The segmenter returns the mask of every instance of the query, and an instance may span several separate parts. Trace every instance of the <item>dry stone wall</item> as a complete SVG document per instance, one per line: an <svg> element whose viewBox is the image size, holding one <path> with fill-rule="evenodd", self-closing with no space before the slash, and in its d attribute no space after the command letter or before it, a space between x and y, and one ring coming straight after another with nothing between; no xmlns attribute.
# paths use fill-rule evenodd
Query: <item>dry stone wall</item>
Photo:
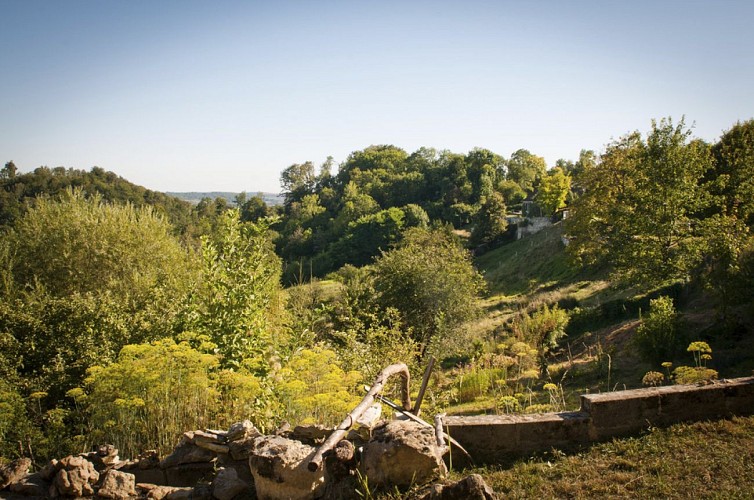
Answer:
<svg viewBox="0 0 754 500"><path fill-rule="evenodd" d="M568 449L611 438L639 433L650 426L667 426L675 423L754 414L754 377L717 381L708 385L682 385L583 395L580 411L534 415L515 415L451 416L445 418L448 433L463 445L478 463L492 463L536 452L548 451L553 448Z"/></svg>

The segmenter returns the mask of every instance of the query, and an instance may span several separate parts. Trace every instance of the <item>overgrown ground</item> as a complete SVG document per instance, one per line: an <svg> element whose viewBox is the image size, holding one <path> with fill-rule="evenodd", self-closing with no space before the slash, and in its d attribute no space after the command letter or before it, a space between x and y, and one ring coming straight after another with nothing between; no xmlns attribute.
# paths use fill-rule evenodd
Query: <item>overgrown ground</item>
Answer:
<svg viewBox="0 0 754 500"><path fill-rule="evenodd" d="M651 429L639 437L615 440L594 446L578 454L568 455L554 451L550 454L519 462L509 467L468 469L454 472L453 477L458 478L471 473L480 473L496 492L508 498L754 498L754 417L676 425L666 429Z"/></svg>
<svg viewBox="0 0 754 500"><path fill-rule="evenodd" d="M640 323L640 310L645 312L649 294L640 294L634 289L612 286L604 270L587 272L569 265L561 238L561 228L557 225L529 238L503 246L476 259L476 263L487 279L489 288L483 303L485 314L474 327L477 335L496 341L506 335L508 325L521 310L545 303L557 303L571 312L572 320L567 338L563 339L550 364L550 378L561 388L566 409L578 409L580 394L640 387L642 375L652 367L640 359L631 341ZM754 498L754 417L678 425L665 429L649 429L644 435L596 445L573 455L556 451L511 464L453 472L455 478L478 472L498 493L511 498L658 498ZM745 331L725 331L711 301L701 290L683 291L680 310L687 324L685 333L692 339L710 339L715 352L713 366L724 377L751 375L754 364L754 340ZM447 413L495 413L495 396L491 394L463 404L451 405ZM541 399L544 380L529 384L531 391ZM747 318L751 311L739 311L739 317ZM599 314L583 314L588 309Z"/></svg>
<svg viewBox="0 0 754 500"><path fill-rule="evenodd" d="M502 246L476 258L475 264L488 282L488 290L481 302L483 313L479 320L470 326L471 337L489 353L510 334L511 326L524 310L530 312L546 304L557 304L571 315L566 335L549 357L549 376L536 380L520 381L508 376L508 388L515 384L515 392L525 392L534 403L548 403L550 396L542 387L547 383L557 384L561 404L556 410L573 410L579 408L579 396L585 393L602 392L641 387L643 374L656 368L640 358L632 340L641 321L641 314L647 312L650 298L668 294L675 298L686 325L683 342L708 340L714 352L710 367L719 371L721 377L748 376L754 368L754 339L745 332L737 331L722 324L713 302L702 289L689 289L674 285L650 291L618 285L611 280L606 269L580 269L569 262L562 239L562 226L557 224L534 235ZM492 383L490 391L470 401L452 403L446 410L450 414L499 413L499 398L508 389L500 390L500 384ZM445 387L452 387L453 379L460 388L459 377L473 373L466 367L443 373ZM675 366L692 364L692 357L682 349L673 360ZM752 312L744 310L739 313L739 323L746 325Z"/></svg>

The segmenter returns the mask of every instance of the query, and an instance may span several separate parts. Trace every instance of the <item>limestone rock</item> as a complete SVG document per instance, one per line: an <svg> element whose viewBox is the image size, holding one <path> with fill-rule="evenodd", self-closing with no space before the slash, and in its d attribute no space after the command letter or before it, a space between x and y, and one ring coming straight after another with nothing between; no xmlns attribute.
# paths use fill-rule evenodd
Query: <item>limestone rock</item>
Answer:
<svg viewBox="0 0 754 500"><path fill-rule="evenodd" d="M362 474L366 476L370 485L393 487L406 487L417 484L422 484L447 473L442 457L442 450L438 447L433 429L411 421L401 421L395 420L380 425L374 430L372 440L364 446L360 467Z"/></svg>
<svg viewBox="0 0 754 500"><path fill-rule="evenodd" d="M33 473L35 474L26 475L18 481L10 484L10 491L17 494L29 497L40 497L44 498L48 494L50 483L44 479L40 473Z"/></svg>
<svg viewBox="0 0 754 500"><path fill-rule="evenodd" d="M235 460L227 455L218 455L218 460L216 464L216 468L234 469L238 478L250 485L253 485L254 480L249 467L248 455L245 460Z"/></svg>
<svg viewBox="0 0 754 500"><path fill-rule="evenodd" d="M99 473L95 470L94 465L83 457L77 457L69 456L60 460L55 467L57 471L50 489L52 495L81 497L94 495L94 485L99 481Z"/></svg>
<svg viewBox="0 0 754 500"><path fill-rule="evenodd" d="M130 498L136 496L135 483L135 475L114 470L109 470L103 474L103 478L102 483L98 492L98 496L105 498L116 499L121 500Z"/></svg>
<svg viewBox="0 0 754 500"><path fill-rule="evenodd" d="M192 491L191 500L213 500L212 491L212 485L208 484L201 484L195 486ZM248 499L254 498L251 496L242 497Z"/></svg>
<svg viewBox="0 0 754 500"><path fill-rule="evenodd" d="M279 436L263 436L255 439L254 447L249 458L249 464L254 480L257 496L261 499L310 499L319 497L324 485L324 471L320 469L316 472L309 471L307 466L316 449L300 442Z"/></svg>
<svg viewBox="0 0 754 500"><path fill-rule="evenodd" d="M0 489L4 489L9 485L18 481L26 475L32 463L31 459L27 458L20 458L0 467Z"/></svg>
<svg viewBox="0 0 754 500"><path fill-rule="evenodd" d="M254 446L254 440L257 438L249 436L243 439L231 441L229 444L230 456L235 460L246 460L250 457L250 452Z"/></svg>
<svg viewBox="0 0 754 500"><path fill-rule="evenodd" d="M118 451L112 444L105 444L103 445L98 445L95 450L89 453L79 455L93 463L97 471L101 472L119 462Z"/></svg>
<svg viewBox="0 0 754 500"><path fill-rule="evenodd" d="M201 431L194 431L194 436L193 441L195 445L210 451L217 453L229 453L229 447L224 442L225 438L217 435L217 434Z"/></svg>
<svg viewBox="0 0 754 500"><path fill-rule="evenodd" d="M212 483L212 497L218 500L231 500L241 493L245 492L250 493L252 485L242 480L238 476L237 471L233 468L224 468L219 470L215 478ZM247 493L246 497L251 496Z"/></svg>
<svg viewBox="0 0 754 500"><path fill-rule="evenodd" d="M53 458L46 466L39 471L41 477L46 481L51 482L56 474L58 469L57 470L58 460Z"/></svg>
<svg viewBox="0 0 754 500"><path fill-rule="evenodd" d="M421 500L496 500L498 497L491 488L487 485L482 477L477 474L473 474L461 480L447 485L433 485L428 492L418 498Z"/></svg>
<svg viewBox="0 0 754 500"><path fill-rule="evenodd" d="M235 441L244 440L251 437L257 437L261 435L257 428L248 420L243 420L245 421L234 423L227 432L226 438L229 443Z"/></svg>
<svg viewBox="0 0 754 500"><path fill-rule="evenodd" d="M322 443L333 431L333 429L320 425L314 424L312 425L301 425L294 427L294 428L289 438L298 440L308 444Z"/></svg>
<svg viewBox="0 0 754 500"><path fill-rule="evenodd" d="M373 403L356 421L356 426L361 427L365 427L371 429L375 427L379 420L382 412L382 405L378 403Z"/></svg>
<svg viewBox="0 0 754 500"><path fill-rule="evenodd" d="M150 485L148 486L155 486L148 490L146 498L152 500L187 500L191 498L193 492L193 488L187 487L181 487L159 486ZM138 485L142 488L148 487L146 485L142 485Z"/></svg>
<svg viewBox="0 0 754 500"><path fill-rule="evenodd" d="M156 450L148 450L137 456L138 468L142 470L150 469L158 467L160 462L158 454Z"/></svg>
<svg viewBox="0 0 754 500"><path fill-rule="evenodd" d="M178 445L169 456L165 457L160 463L160 467L163 469L189 463L205 463L210 462L216 457L215 452L198 446L193 441L193 433L185 433Z"/></svg>

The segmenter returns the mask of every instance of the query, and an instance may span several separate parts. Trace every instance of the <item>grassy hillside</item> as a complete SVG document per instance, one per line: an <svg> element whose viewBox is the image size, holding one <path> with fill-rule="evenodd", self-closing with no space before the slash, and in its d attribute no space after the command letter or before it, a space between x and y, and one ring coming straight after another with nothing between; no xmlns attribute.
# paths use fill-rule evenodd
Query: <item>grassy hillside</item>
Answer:
<svg viewBox="0 0 754 500"><path fill-rule="evenodd" d="M751 336L722 334L718 314L703 289L673 284L650 290L621 286L611 281L607 269L581 269L570 263L561 238L562 226L557 224L534 235L500 247L477 258L474 262L487 281L488 290L482 301L483 316L470 326L470 336L478 347L469 364L444 373L441 388L454 394L461 394L474 384L482 384L476 397L463 396L455 399L446 411L452 414L496 413L501 411L499 398L515 393L525 393L525 397L518 397L523 410L527 405L534 409L545 405L556 410L578 409L579 394L641 387L643 374L657 369L639 356L633 340L652 299L661 295L669 295L675 299L684 322L682 348L672 360L675 366L694 364L691 355L684 350L689 341L708 340L714 352L710 367L718 371L721 377L749 376L754 365ZM569 318L566 334L548 354L548 377L522 379L514 367L500 370L500 355L513 356L510 351L503 351L500 346L509 338L525 312L531 314L546 304L567 311ZM553 408L551 395L542 388L547 381L557 385L558 404Z"/></svg>

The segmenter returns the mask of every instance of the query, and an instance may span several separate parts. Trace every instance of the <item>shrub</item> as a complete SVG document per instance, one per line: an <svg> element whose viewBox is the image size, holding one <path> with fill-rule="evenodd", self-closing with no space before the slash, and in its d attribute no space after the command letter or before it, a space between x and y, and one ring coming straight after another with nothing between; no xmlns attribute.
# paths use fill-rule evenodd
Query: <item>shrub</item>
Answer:
<svg viewBox="0 0 754 500"><path fill-rule="evenodd" d="M470 402L486 394L490 389L493 379L489 370L485 369L478 369L461 376L459 380L459 384L458 399L460 403L465 403Z"/></svg>
<svg viewBox="0 0 754 500"><path fill-rule="evenodd" d="M285 418L292 422L305 423L315 423L327 425L336 425L363 399L355 393L361 378L360 372L353 371L346 373L340 366L334 351L321 347L315 347L311 349L304 349L296 353L278 375L277 387L284 408Z"/></svg>
<svg viewBox="0 0 754 500"><path fill-rule="evenodd" d="M704 367L700 367L678 366L673 372L673 378L676 384L694 384L708 382L717 379L718 375L717 371Z"/></svg>
<svg viewBox="0 0 754 500"><path fill-rule="evenodd" d="M111 442L127 456L132 457L148 448L156 448L161 453L169 452L175 445L179 436L187 430L225 425L234 418L249 418L260 427L265 427L267 413L257 405L261 399L268 406L270 401L261 398L265 395L262 381L250 374L240 371L232 373L218 369L219 363L217 356L198 352L186 342L176 344L173 340L165 339L149 344L128 345L122 349L116 362L106 366L96 366L89 369L84 390L74 389L67 393L89 414L91 444L99 442Z"/></svg>
<svg viewBox="0 0 754 500"><path fill-rule="evenodd" d="M658 386L663 384L665 377L663 373L654 371L648 371L642 379L642 385L649 386L653 387Z"/></svg>
<svg viewBox="0 0 754 500"><path fill-rule="evenodd" d="M680 341L681 321L670 297L662 296L650 301L650 312L642 321L632 341L643 359L655 366L659 366L664 360L673 359L678 349Z"/></svg>

